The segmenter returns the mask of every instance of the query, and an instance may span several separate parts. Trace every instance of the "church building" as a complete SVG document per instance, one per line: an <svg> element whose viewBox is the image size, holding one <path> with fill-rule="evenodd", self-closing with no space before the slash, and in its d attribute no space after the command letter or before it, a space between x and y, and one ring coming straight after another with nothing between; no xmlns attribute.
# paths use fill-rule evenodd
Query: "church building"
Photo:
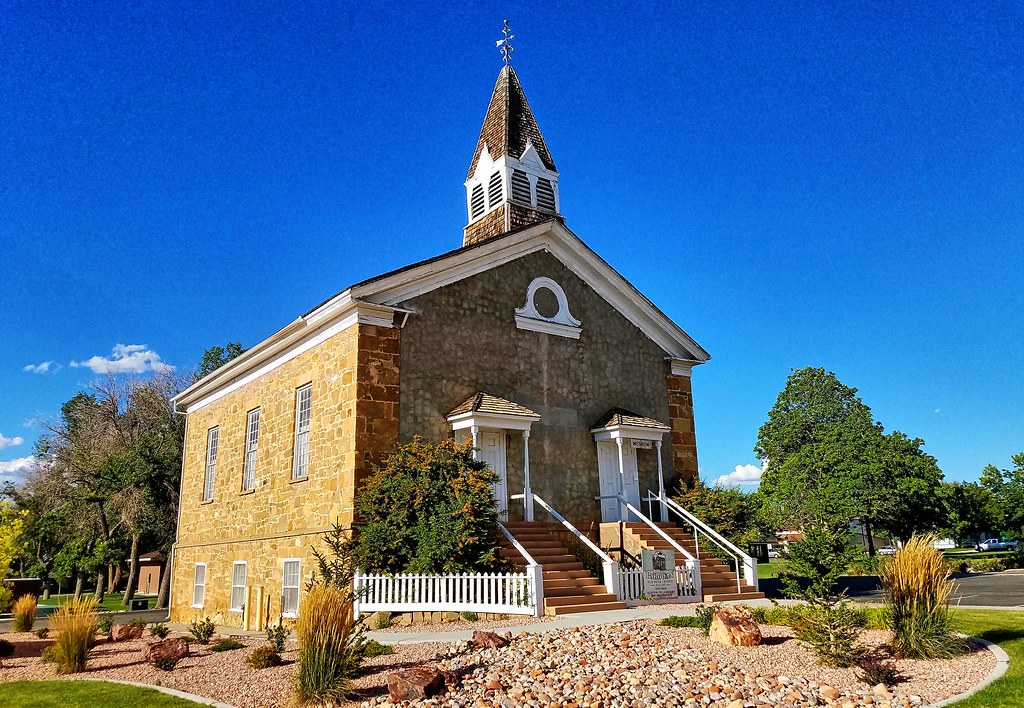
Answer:
<svg viewBox="0 0 1024 708"><path fill-rule="evenodd" d="M354 496L368 473L400 444L418 435L430 441L452 436L471 439L501 480L493 488L498 507L510 530L544 516L535 497L596 538L603 524L627 528L652 497L698 476L690 372L710 355L568 228L563 217L558 170L514 70L507 62L498 76L465 180L467 221L459 248L349 286L181 393L174 404L187 418L178 535L173 553L172 622L207 616L224 625L263 626L247 617L250 604L266 617L296 617L322 534L335 523L352 524ZM706 574L703 591L723 600L737 592L737 580ZM580 589L580 609L616 608L615 599Z"/></svg>

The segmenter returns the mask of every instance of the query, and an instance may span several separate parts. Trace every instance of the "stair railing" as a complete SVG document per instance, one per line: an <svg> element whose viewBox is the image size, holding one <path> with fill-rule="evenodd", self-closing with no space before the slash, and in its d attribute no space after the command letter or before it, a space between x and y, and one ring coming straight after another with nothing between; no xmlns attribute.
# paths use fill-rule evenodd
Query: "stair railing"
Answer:
<svg viewBox="0 0 1024 708"><path fill-rule="evenodd" d="M736 568L737 592L742 593L742 579L756 590L759 586L757 572L756 560L744 552L700 519L682 507L666 495L658 496L649 490L647 495L681 518L684 522L693 527L695 541L698 537L698 531L702 533L734 559Z"/></svg>
<svg viewBox="0 0 1024 708"><path fill-rule="evenodd" d="M531 600L534 608L534 616L540 617L544 614L543 569L522 545L508 530L500 521L497 526L527 563L526 573L530 581L533 596Z"/></svg>
<svg viewBox="0 0 1024 708"><path fill-rule="evenodd" d="M618 563L608 555L596 544L574 526L537 494L531 492L531 496L534 503L538 504L543 508L563 526L573 534L602 560L603 582L608 593L615 595L618 599L622 600L621 581ZM526 494L512 495L511 499L516 500L522 499L526 503Z"/></svg>

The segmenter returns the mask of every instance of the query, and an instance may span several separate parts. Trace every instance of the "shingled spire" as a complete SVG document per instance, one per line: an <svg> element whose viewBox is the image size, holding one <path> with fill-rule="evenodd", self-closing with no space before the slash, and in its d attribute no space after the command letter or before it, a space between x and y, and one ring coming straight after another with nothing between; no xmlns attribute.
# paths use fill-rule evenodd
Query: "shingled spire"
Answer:
<svg viewBox="0 0 1024 708"><path fill-rule="evenodd" d="M475 243L526 225L559 216L558 173L526 98L515 70L506 63L499 75L484 120L465 184L467 192L468 225L464 228L464 245Z"/></svg>

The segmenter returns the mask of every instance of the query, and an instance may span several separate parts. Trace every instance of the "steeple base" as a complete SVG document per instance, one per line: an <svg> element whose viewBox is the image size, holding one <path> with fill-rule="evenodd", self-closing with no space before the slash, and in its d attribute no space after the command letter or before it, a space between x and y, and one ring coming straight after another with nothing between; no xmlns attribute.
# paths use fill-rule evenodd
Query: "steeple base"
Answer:
<svg viewBox="0 0 1024 708"><path fill-rule="evenodd" d="M557 218L557 216L537 210L527 206L506 202L474 222L464 228L463 246L468 246L532 224Z"/></svg>

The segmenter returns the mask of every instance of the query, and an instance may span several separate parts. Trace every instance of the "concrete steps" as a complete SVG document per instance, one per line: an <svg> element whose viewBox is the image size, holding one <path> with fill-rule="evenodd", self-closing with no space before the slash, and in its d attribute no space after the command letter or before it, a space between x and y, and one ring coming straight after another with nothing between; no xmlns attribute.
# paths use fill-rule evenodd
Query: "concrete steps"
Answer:
<svg viewBox="0 0 1024 708"><path fill-rule="evenodd" d="M596 578L561 544L556 535L543 524L534 522L509 522L504 525L513 536L543 569L544 611L546 615L562 615L575 613L626 609L625 603L618 601L614 594L608 593L604 585ZM526 562L520 553L508 540L504 538L501 556L511 560L520 571L525 570Z"/></svg>

